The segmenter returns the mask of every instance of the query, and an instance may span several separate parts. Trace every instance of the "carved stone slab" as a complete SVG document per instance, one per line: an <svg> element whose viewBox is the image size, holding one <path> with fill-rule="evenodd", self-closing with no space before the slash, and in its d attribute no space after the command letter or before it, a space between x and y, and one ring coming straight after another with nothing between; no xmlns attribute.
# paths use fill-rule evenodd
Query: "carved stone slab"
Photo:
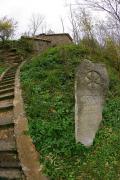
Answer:
<svg viewBox="0 0 120 180"><path fill-rule="evenodd" d="M109 82L109 80L106 68L104 64L100 64L92 63L92 62L88 60L84 60L79 66L77 69L75 81L75 133L76 143L80 142L86 146L87 147L91 146L95 137L95 135L99 127L100 123L102 120L102 112L106 94L108 90Z"/></svg>

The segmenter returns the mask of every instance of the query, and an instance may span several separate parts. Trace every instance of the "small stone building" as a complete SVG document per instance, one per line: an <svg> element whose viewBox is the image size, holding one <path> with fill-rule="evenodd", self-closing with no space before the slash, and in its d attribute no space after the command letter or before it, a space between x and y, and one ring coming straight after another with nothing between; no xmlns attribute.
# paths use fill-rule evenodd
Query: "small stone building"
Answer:
<svg viewBox="0 0 120 180"><path fill-rule="evenodd" d="M39 38L35 38L33 39L34 41L33 40L34 46L34 50L38 52L41 52L45 50L50 47L51 47L51 41Z"/></svg>
<svg viewBox="0 0 120 180"><path fill-rule="evenodd" d="M48 48L51 47L51 41L39 38L35 37L27 37L23 36L20 38L23 38L31 42L32 42L34 51L37 52L42 52Z"/></svg>
<svg viewBox="0 0 120 180"><path fill-rule="evenodd" d="M40 34L35 37L40 38L46 40L51 41L51 45L52 47L60 45L64 45L73 43L73 41L71 37L68 33L62 33L58 34Z"/></svg>
<svg viewBox="0 0 120 180"><path fill-rule="evenodd" d="M55 47L60 45L64 45L71 44L73 43L72 39L70 35L66 33L63 33L59 34L40 34L34 37L21 37L24 38L33 42L33 46L35 51L38 52L42 52L50 47Z"/></svg>

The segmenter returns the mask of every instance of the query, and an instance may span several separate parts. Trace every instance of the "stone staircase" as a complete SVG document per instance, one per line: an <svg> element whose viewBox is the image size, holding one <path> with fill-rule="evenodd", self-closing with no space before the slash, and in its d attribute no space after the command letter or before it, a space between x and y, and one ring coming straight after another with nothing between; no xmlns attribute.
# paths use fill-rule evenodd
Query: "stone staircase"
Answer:
<svg viewBox="0 0 120 180"><path fill-rule="evenodd" d="M6 64L12 65L14 63L20 63L22 59L22 58L16 51L16 49L9 49L6 51L7 50L2 50L0 53L3 60Z"/></svg>
<svg viewBox="0 0 120 180"><path fill-rule="evenodd" d="M7 72L4 75L0 81L0 180L25 180L25 177L23 173L21 165L19 159L17 151L15 135L14 130L14 115L13 108L14 90L15 74L19 64L21 61L20 57L19 59L15 52L10 51L4 55L4 59L5 58L7 63L11 64L11 66Z"/></svg>

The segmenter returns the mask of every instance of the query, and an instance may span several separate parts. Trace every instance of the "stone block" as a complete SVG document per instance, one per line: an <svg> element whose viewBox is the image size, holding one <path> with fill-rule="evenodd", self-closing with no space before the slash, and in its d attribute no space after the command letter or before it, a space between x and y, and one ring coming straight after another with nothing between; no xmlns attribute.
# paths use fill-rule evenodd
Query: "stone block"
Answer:
<svg viewBox="0 0 120 180"><path fill-rule="evenodd" d="M88 60L84 60L78 67L76 72L75 85L75 136L77 144L79 142L88 147L92 145L97 131L102 120L102 116L103 106L105 101L105 97L107 93L109 85L109 81L108 74L106 68L104 64L100 64L94 63Z"/></svg>

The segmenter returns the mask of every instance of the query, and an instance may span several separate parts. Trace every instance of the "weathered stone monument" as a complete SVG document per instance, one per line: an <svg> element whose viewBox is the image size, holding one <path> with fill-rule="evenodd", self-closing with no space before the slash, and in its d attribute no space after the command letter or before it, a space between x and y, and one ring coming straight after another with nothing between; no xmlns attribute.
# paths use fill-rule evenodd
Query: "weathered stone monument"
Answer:
<svg viewBox="0 0 120 180"><path fill-rule="evenodd" d="M102 120L102 112L106 94L108 90L109 82L109 80L106 68L104 64L100 64L94 63L88 60L84 60L78 67L77 69L75 83L75 134L76 142L80 142L81 143L87 147L91 146L95 137L95 135L99 127L100 123Z"/></svg>

